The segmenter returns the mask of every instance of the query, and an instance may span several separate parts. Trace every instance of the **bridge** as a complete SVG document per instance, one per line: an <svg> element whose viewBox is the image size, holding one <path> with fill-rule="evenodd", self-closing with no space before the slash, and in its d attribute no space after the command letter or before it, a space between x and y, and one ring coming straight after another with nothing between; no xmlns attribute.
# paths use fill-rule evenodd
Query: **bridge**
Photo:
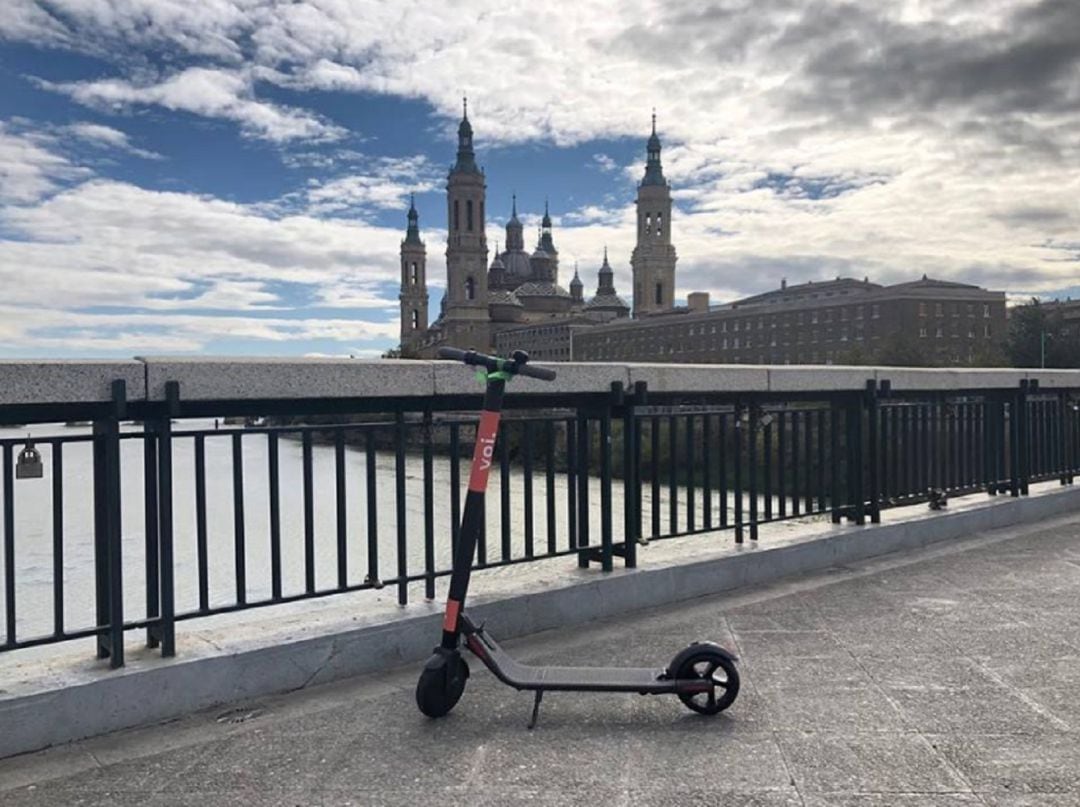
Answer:
<svg viewBox="0 0 1080 807"><path fill-rule="evenodd" d="M492 738L520 728L508 711L516 697L475 676L471 704L453 729L408 721L407 735L422 749L425 730L445 739L469 721L474 733L447 794L465 800L490 766L524 771L500 793L525 797L543 781L578 782L599 760L559 774L557 725L584 741L601 733L619 748L626 782L597 777L598 792L631 804L660 798L625 760L646 757L644 734L659 731L702 768L686 772L692 793L758 794L746 803L811 803L816 794L842 792L846 766L881 768L849 793L938 793L930 803L981 803L981 780L964 765L1020 746L938 748L933 740L990 716L981 704L992 696L1035 713L1041 738L1066 755L1074 719L1057 696L1070 684L1067 659L1080 653L1067 597L1075 568L1075 525L1035 531L1022 525L1075 510L1073 480L1080 462L1080 372L1056 371L567 364L554 385L514 381L480 557L480 605L517 636L603 617L611 622L580 627L566 651L578 661L656 662L654 638L679 642L690 625L739 646L752 684L731 723L710 730L717 784L696 747L706 727L671 718L662 704L569 698L543 718L556 745L530 747L521 737L503 747ZM0 697L0 714L15 717L73 687L71 678L49 692L32 681L46 650L100 659L79 672L79 687L167 674L206 659L191 644L210 623L234 640L245 615L290 613L295 626L310 606L377 598L386 615L345 654L311 641L295 651L320 658L254 687L198 691L195 701L133 688L135 706L67 733L27 722L4 752L13 753L246 697L265 703L216 722L189 717L195 741L161 757L166 768L236 737L296 735L300 723L327 741L349 735L331 700L367 725L401 720L401 689L412 673L385 671L429 650L462 500L461 481L481 390L460 367L441 362L145 359L122 362L9 362L0 364L5 639L0 656L25 674ZM1036 686L1025 681L1015 659L996 664L990 625L1050 669ZM274 693L357 674L378 675L282 700ZM919 783L888 776L895 753L925 772ZM821 721L848 738L821 743L797 740ZM0 770L15 782L45 762L21 756ZM384 740L368 762L390 777L395 745ZM550 639L522 638L521 652L541 660L554 651ZM946 540L949 549L884 561L869 559ZM1033 727L1026 712L1000 732L1010 737ZM297 749L301 780L319 768ZM551 587L552 568L565 571L571 585ZM277 763L251 748L250 765ZM246 673L265 668L266 657L254 654ZM963 577L968 565L987 572L985 580ZM920 663L896 665L896 647ZM164 728L146 734L173 748ZM624 614L652 606L658 609L631 621ZM713 599L675 607L671 603L707 595ZM339 755L334 764L365 778ZM387 652L386 625L399 629ZM797 573L823 575L784 583Z"/></svg>

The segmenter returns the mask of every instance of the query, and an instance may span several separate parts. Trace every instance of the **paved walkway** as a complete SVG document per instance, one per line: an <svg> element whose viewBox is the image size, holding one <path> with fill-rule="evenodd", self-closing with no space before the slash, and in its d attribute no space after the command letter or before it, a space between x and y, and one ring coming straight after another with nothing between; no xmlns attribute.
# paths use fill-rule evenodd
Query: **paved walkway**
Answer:
<svg viewBox="0 0 1080 807"><path fill-rule="evenodd" d="M717 718L693 716L676 699L549 693L536 732L525 731L532 697L501 686L476 662L464 700L449 718L433 722L421 717L413 704L414 667L272 699L234 711L203 715L0 762L0 801L6 806L76 804L144 805L420 805L786 805L1020 806L1080 804L1080 517L974 539L945 549L861 565L744 594L700 600L682 607L508 643L510 650L531 662L662 664L690 638L714 638L731 644L742 658L743 690L733 709Z"/></svg>

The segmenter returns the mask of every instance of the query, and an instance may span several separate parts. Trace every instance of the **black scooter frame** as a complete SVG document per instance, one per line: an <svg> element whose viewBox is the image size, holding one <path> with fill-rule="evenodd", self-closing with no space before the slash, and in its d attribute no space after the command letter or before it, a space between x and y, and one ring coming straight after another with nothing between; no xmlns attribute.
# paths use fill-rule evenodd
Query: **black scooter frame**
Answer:
<svg viewBox="0 0 1080 807"><path fill-rule="evenodd" d="M740 688L735 655L712 642L695 642L679 653L666 668L630 668L533 666L521 664L503 650L491 635L470 620L463 610L476 546L484 523L484 503L488 474L492 465L506 381L517 374L553 381L554 371L527 365L528 356L519 350L510 360L444 347L439 356L486 368L487 381L457 549L454 558L441 642L425 666L417 688L417 701L422 711L431 716L441 716L451 709L463 691L469 668L460 657L459 642L463 633L466 646L500 681L519 690L535 691L536 695L529 729L535 727L540 702L545 691L629 692L643 694L676 694L692 710L712 715L730 706ZM716 679L715 670L722 669L725 677ZM715 693L718 688L725 692L718 702Z"/></svg>

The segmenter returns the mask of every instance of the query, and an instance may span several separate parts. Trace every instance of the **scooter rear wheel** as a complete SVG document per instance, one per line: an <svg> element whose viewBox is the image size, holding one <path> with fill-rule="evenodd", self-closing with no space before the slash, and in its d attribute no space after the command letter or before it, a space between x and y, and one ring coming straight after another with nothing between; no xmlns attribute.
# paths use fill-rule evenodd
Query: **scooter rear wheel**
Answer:
<svg viewBox="0 0 1080 807"><path fill-rule="evenodd" d="M416 690L416 702L421 712L431 718L442 717L451 711L463 694L469 673L468 664L458 651L434 655L425 666L419 679Z"/></svg>
<svg viewBox="0 0 1080 807"><path fill-rule="evenodd" d="M740 678L735 664L727 655L712 648L704 647L687 655L673 672L674 677L681 680L698 679L709 681L711 685L708 690L699 692L682 692L676 693L683 704L693 711L707 715L714 715L728 708L737 697L740 684ZM722 692L717 696L718 689Z"/></svg>

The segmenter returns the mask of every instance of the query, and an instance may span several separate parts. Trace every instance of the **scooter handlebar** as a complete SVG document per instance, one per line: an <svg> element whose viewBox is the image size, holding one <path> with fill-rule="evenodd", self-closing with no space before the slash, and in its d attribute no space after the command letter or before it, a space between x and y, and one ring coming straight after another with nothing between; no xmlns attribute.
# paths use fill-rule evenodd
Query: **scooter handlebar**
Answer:
<svg viewBox="0 0 1080 807"><path fill-rule="evenodd" d="M528 364L528 356L522 351L516 351L510 361L479 353L474 350L465 350L445 346L438 349L438 358L462 362L467 365L481 366L491 371L505 370L514 374L535 378L539 380L550 381L556 379L556 372L548 368L532 366Z"/></svg>

